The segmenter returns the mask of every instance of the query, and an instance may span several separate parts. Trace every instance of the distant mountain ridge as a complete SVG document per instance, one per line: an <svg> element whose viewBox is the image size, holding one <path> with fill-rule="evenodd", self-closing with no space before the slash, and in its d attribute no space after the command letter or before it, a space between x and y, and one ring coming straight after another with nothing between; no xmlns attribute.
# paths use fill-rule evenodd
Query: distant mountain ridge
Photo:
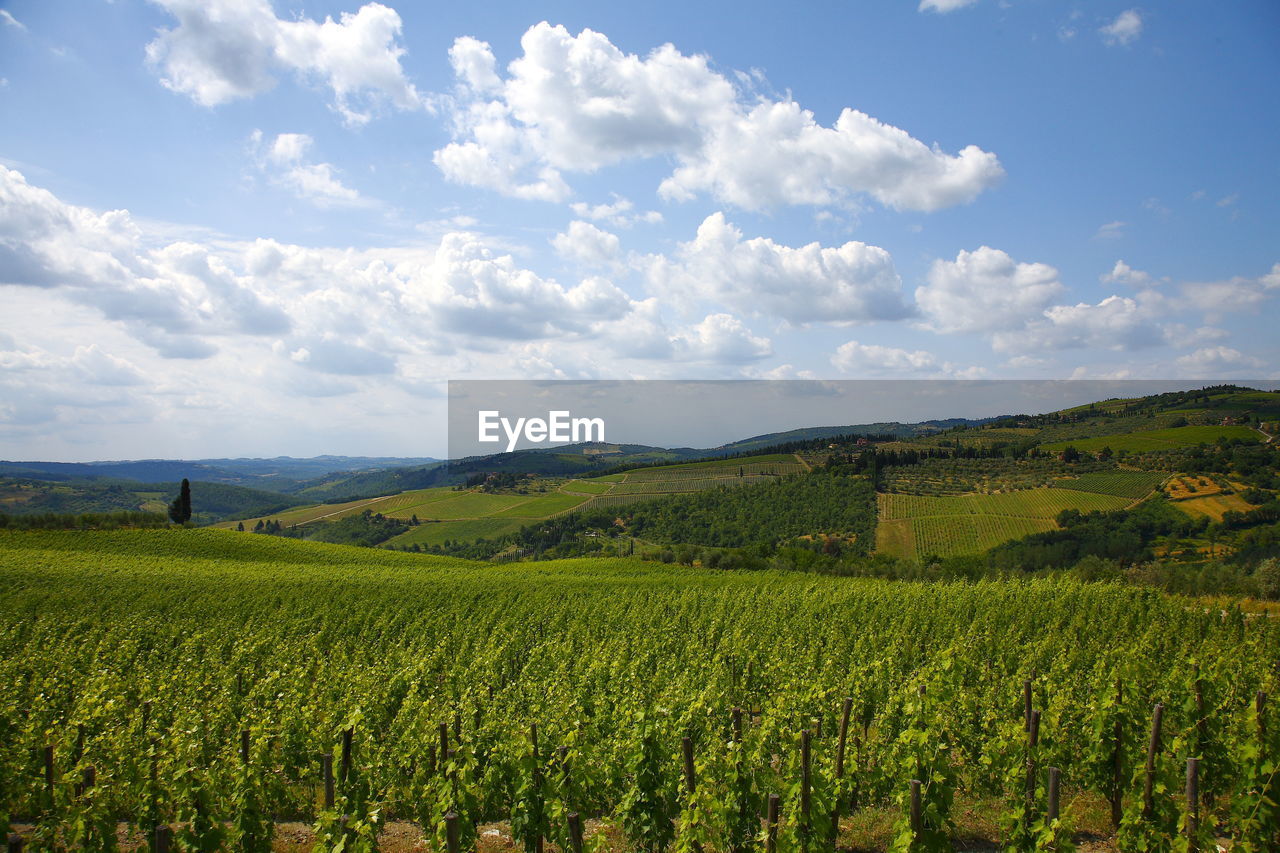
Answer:
<svg viewBox="0 0 1280 853"><path fill-rule="evenodd" d="M432 457L365 457L325 455L311 458L277 457L268 459L234 458L186 460L167 460L163 459L100 461L81 463L70 463L35 461L0 461L0 475L58 481L93 479L129 480L144 483L172 482L186 478L193 481L227 483L277 491L286 491L297 483L340 472L366 471L427 465L440 461Z"/></svg>

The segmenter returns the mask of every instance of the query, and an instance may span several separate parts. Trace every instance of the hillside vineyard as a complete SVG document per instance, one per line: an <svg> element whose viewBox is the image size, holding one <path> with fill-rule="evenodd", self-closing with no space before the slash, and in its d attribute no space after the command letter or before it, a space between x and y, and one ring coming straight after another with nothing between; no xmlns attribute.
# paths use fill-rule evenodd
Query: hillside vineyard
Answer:
<svg viewBox="0 0 1280 853"><path fill-rule="evenodd" d="M1123 849L1165 849L1178 836L1202 840L1215 820L1247 850L1268 849L1278 825L1271 778L1280 748L1280 721L1269 703L1280 657L1280 624L1137 589L1051 580L916 585L787 573L719 572L626 560L572 560L504 566L199 530L5 533L0 553L1 801L8 821L29 823L29 849L108 849L120 820L147 834L162 824L182 849L269 849L274 820L311 821L322 850L372 849L377 828L390 819L415 821L441 848L471 849L481 823L503 820L530 851L548 841L570 849L585 818L602 818L628 850L830 850L834 818L888 804L897 820L895 849L945 849L956 802L970 797L1004 800L1005 831L1020 849L1067 849L1066 825L1046 812L1054 795L1066 821L1076 801L1115 803ZM1183 796L1187 759L1196 759L1196 800Z"/></svg>

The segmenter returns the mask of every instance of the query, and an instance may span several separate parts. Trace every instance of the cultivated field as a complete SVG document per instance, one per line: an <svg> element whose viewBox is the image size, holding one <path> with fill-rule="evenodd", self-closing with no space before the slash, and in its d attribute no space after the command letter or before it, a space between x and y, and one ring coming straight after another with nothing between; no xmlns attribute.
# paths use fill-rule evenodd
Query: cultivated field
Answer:
<svg viewBox="0 0 1280 853"><path fill-rule="evenodd" d="M1128 432L1114 435L1105 435L1058 441L1041 445L1041 449L1048 451L1060 451L1071 445L1081 451L1095 452L1109 446L1114 452L1122 450L1132 452L1167 450L1196 446L1203 443L1210 444L1217 442L1219 438L1238 439L1251 442L1260 442L1263 436L1255 430L1245 426L1185 426L1166 429Z"/></svg>
<svg viewBox="0 0 1280 853"><path fill-rule="evenodd" d="M1075 509L1083 512L1120 509L1133 502L1130 498L1062 488L1039 488L998 494L939 497L880 493L878 497L877 552L899 556L951 555L979 553L1003 542L1029 534L1056 528L1055 517L1064 510Z"/></svg>
<svg viewBox="0 0 1280 853"><path fill-rule="evenodd" d="M1061 771L1063 825L1045 835L1057 850L1079 829L1092 848L1110 835L1105 798L1116 784L1126 821L1173 850L1186 809L1181 775L1189 755L1201 762L1200 819L1228 840L1258 838L1253 816L1272 807L1272 759L1280 739L1255 713L1255 690L1275 694L1280 620L1254 619L1133 588L1054 579L912 584L796 573L717 571L624 559L585 559L505 566L216 531L175 530L0 533L0 675L9 692L0 709L0 810L20 817L31 849L106 850L118 831L173 825L182 849L269 851L282 819L301 824L324 849L368 850L380 827L396 821L407 841L389 850L446 849L447 826L455 827L460 851L573 846L566 814L591 814L599 851L745 850L763 832L768 795L780 795L779 852L794 853L808 835L816 849L888 850L910 830L909 780L922 778L922 827L939 849L1033 849L1013 840L1026 819L1043 822L1044 794L1024 795L1028 766L1041 787L1049 766ZM1163 703L1165 732L1144 777L1146 737L1154 702ZM325 808L321 754L332 755L334 803ZM1037 722L1038 743L1027 748L1027 710ZM1197 680L1209 714L1196 714L1192 690ZM482 840L481 828L501 823L503 840ZM697 787L685 781L683 752L694 769ZM1144 787L1152 793L1150 814L1143 818Z"/></svg>

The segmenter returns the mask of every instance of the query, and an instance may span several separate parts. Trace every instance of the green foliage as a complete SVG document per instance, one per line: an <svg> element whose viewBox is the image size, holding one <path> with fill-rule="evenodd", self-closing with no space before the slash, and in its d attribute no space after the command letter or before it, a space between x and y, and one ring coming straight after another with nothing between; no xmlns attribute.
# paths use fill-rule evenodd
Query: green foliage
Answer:
<svg viewBox="0 0 1280 853"><path fill-rule="evenodd" d="M825 849L834 803L897 803L897 849L941 849L950 843L959 803L995 794L1018 805L1027 755L1013 696L1032 677L1043 726L1036 767L1058 766L1071 787L1108 794L1114 720L1123 722L1124 794L1133 803L1151 696L1166 697L1168 734L1155 824L1162 838L1180 834L1177 775L1189 754L1201 757L1205 790L1218 796L1204 823L1264 850L1274 829L1274 735L1261 747L1251 693L1274 688L1280 623L1202 608L1146 590L1047 578L907 584L766 570L748 574L615 558L495 565L214 530L210 529L0 532L0 677L9 687L0 701L0 813L38 816L36 834L48 847L121 818L144 830L157 819L176 825L182 850L265 849L269 818L313 822L321 850L372 850L384 820L416 819L436 847L444 847L446 813L457 813L464 846L474 842L477 824L510 820L524 846L543 836L563 849L567 813L602 816L646 852L741 849L760 831L756 817L768 791L784 799L780 850ZM335 751L336 732L355 729L353 767L333 810L316 810L317 754ZM1039 776L1034 808L1009 829L1011 842L1030 850L1064 842L1062 825L1045 826ZM835 720L844 695L856 709L844 780L834 779ZM811 727L810 821L800 822L799 732ZM925 833L913 840L907 818L910 779L922 780ZM56 797L46 804L39 756L46 743L55 746ZM698 784L692 795L681 782L681 738L693 742ZM89 763L99 768L92 798L76 799L73 785ZM1204 713L1185 705L1197 677L1204 682ZM452 757L437 754L441 721L449 722ZM237 749L244 728L254 733L247 767ZM733 737L730 708L745 708L742 738ZM535 756L527 732L537 722L541 746Z"/></svg>

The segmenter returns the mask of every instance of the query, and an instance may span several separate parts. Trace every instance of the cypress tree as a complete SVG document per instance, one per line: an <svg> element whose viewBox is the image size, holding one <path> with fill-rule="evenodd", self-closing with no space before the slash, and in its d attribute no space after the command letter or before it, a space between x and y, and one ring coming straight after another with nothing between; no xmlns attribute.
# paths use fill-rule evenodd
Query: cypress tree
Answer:
<svg viewBox="0 0 1280 853"><path fill-rule="evenodd" d="M192 512L191 503L190 485L188 479L184 478L181 483L179 496L169 505L168 512L170 518L174 523L183 524L190 520Z"/></svg>

